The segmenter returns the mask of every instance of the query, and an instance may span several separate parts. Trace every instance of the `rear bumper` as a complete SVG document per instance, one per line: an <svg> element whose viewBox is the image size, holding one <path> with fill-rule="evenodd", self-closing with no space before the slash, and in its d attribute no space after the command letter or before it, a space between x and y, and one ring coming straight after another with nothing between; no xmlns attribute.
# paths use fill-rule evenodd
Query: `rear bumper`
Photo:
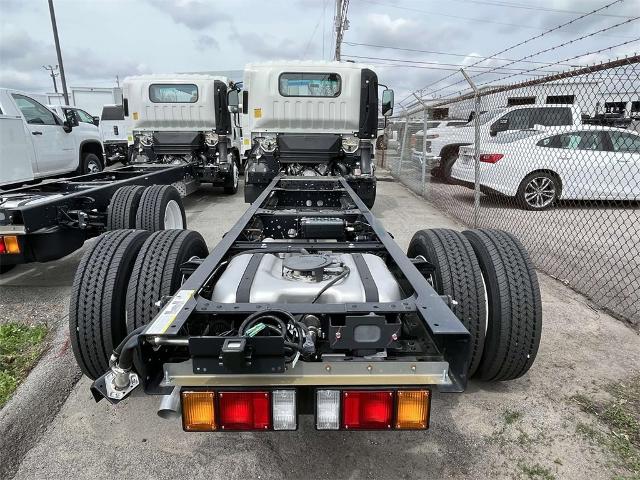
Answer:
<svg viewBox="0 0 640 480"><path fill-rule="evenodd" d="M0 226L0 235L16 235L20 249L20 254L0 254L0 262L4 265L16 265L34 262L45 262L59 259L67 255L80 248L83 244L87 237L87 231L59 227L55 227L28 234L17 234L15 227Z"/></svg>

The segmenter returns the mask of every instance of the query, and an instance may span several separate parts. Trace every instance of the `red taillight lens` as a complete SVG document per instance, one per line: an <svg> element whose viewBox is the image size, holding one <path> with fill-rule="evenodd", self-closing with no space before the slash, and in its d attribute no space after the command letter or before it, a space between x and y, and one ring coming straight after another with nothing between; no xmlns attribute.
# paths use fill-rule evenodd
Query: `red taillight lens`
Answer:
<svg viewBox="0 0 640 480"><path fill-rule="evenodd" d="M4 254L6 253L6 249L4 241L4 237L0 236L0 254Z"/></svg>
<svg viewBox="0 0 640 480"><path fill-rule="evenodd" d="M262 392L221 392L218 394L219 406L219 428L225 430L263 430L271 428L271 419L270 398L268 392L264 391Z"/></svg>
<svg viewBox="0 0 640 480"><path fill-rule="evenodd" d="M502 154L481 154L479 160L480 158L480 162L495 164L496 163L501 159L502 159L504 155Z"/></svg>
<svg viewBox="0 0 640 480"><path fill-rule="evenodd" d="M392 425L392 420L394 399L392 391L342 391L343 409L342 427L346 429L390 429Z"/></svg>

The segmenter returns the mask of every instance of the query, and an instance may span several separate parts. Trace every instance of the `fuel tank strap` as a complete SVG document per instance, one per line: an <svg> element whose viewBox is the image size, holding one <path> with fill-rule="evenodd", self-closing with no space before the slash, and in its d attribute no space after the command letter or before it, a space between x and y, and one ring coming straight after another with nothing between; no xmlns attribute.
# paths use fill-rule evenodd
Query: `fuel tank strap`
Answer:
<svg viewBox="0 0 640 480"><path fill-rule="evenodd" d="M248 264L238 285L236 293L236 303L249 303L252 285L257 271L264 256L261 252L257 254L254 254Z"/></svg>
<svg viewBox="0 0 640 480"><path fill-rule="evenodd" d="M372 276L365 259L361 253L354 253L352 256L364 288L365 294L366 302L379 302L379 294L377 286Z"/></svg>

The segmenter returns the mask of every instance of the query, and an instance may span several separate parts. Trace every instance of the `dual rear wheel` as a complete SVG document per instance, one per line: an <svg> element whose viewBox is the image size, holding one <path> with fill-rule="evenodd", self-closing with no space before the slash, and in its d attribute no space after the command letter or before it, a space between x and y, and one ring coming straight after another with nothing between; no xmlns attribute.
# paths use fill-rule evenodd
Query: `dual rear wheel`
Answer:
<svg viewBox="0 0 640 480"><path fill-rule="evenodd" d="M501 381L515 379L525 374L531 366L537 354L542 327L542 311L539 287L535 270L525 249L514 236L504 231L483 229L460 232L446 229L434 229L418 231L410 242L408 257L424 257L434 268L429 280L438 294L450 296L453 301L452 310L471 334L471 343L468 376L487 381Z"/></svg>

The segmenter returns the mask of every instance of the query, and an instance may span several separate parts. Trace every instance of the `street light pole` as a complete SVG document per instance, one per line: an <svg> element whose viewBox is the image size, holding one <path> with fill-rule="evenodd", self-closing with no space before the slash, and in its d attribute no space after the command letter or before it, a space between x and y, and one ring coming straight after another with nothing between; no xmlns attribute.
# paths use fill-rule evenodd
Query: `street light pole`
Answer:
<svg viewBox="0 0 640 480"><path fill-rule="evenodd" d="M51 20L54 37L55 44L59 67L64 100L66 105L70 104L69 103L69 99L66 82L61 52L57 28L55 15L53 3L53 0L48 0Z"/></svg>

